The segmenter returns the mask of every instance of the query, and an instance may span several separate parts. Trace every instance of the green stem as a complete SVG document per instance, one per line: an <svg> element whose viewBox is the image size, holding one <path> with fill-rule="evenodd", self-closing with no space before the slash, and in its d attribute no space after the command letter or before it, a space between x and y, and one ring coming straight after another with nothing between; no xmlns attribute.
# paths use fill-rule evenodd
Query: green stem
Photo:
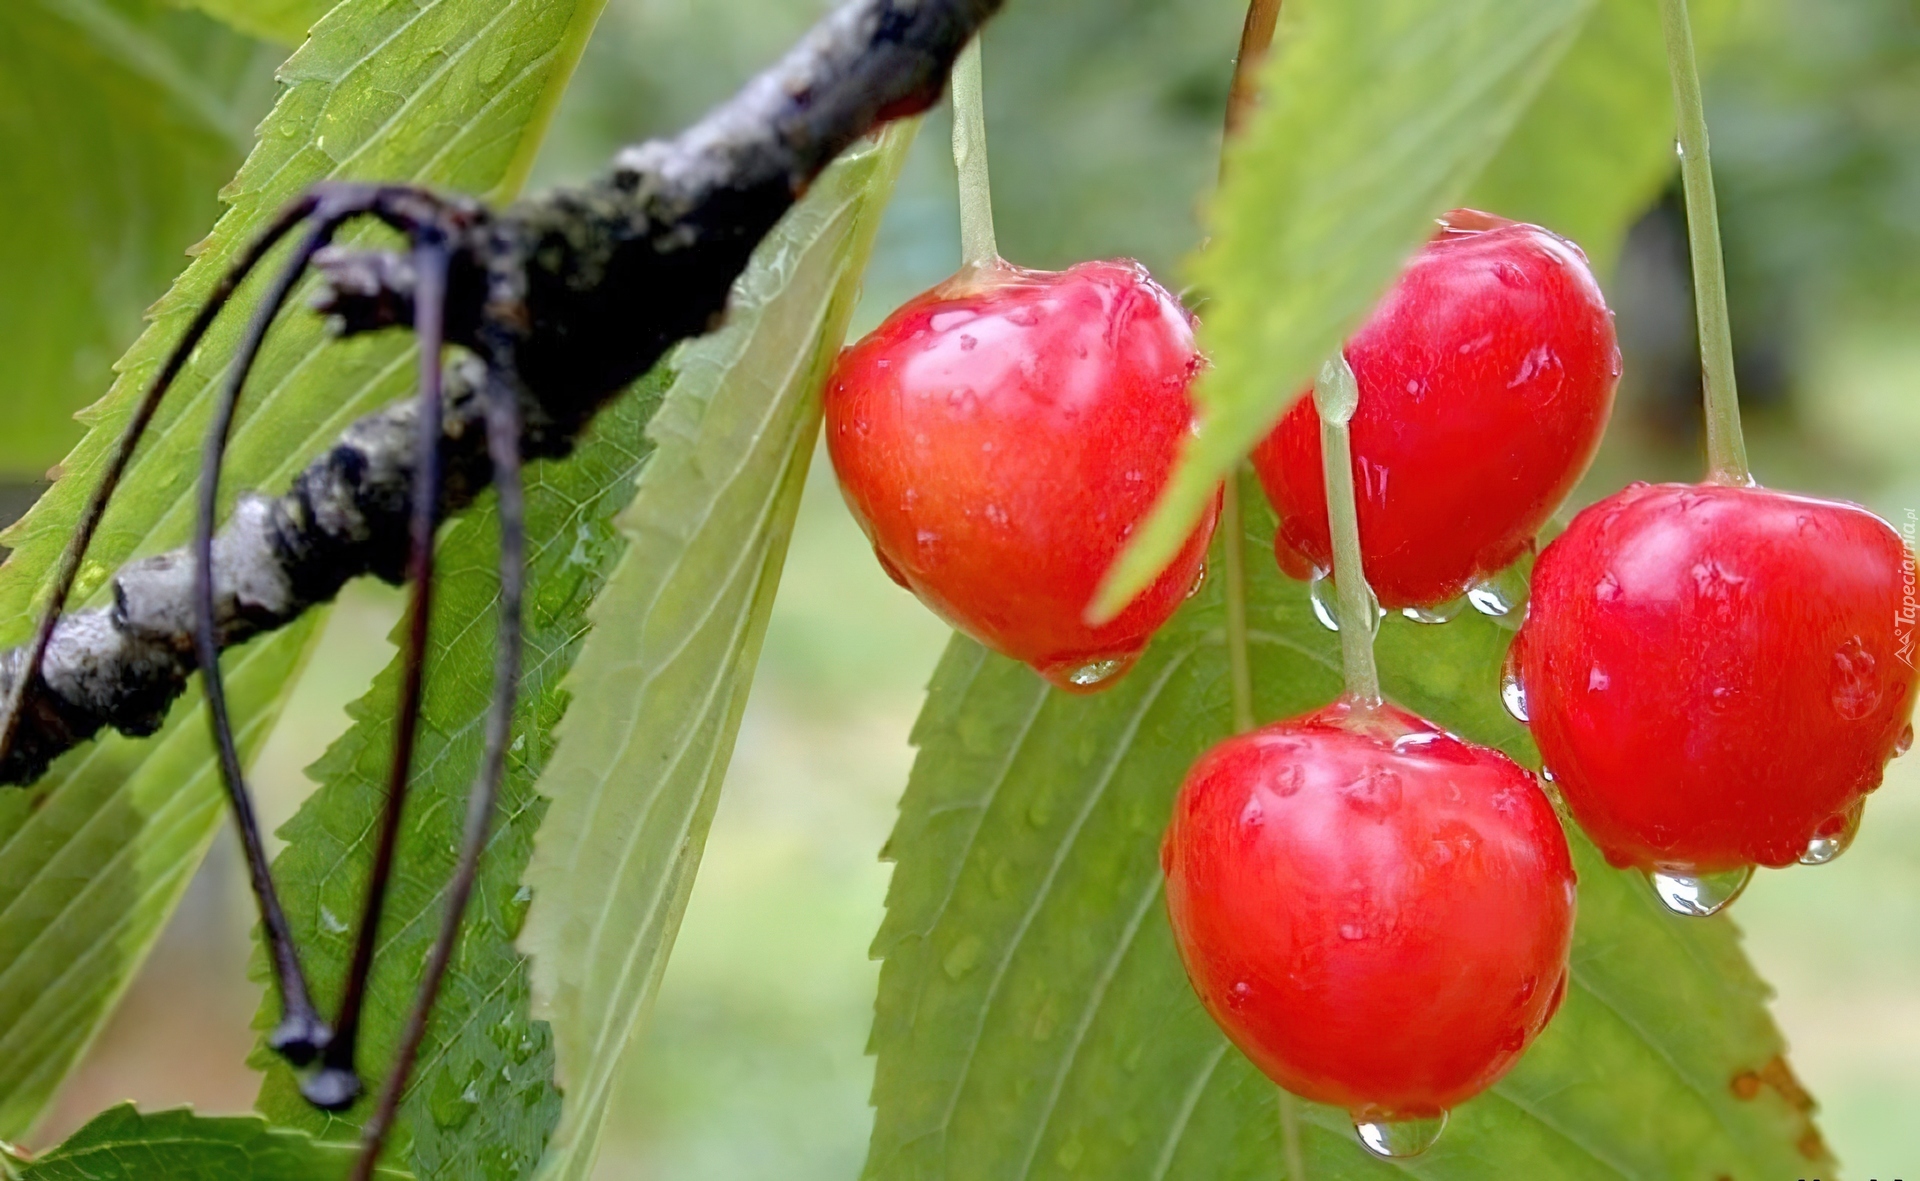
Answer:
<svg viewBox="0 0 1920 1181"><path fill-rule="evenodd" d="M1724 266L1702 93L1686 0L1660 0L1675 105L1695 291L1696 308L1705 387L1708 459L1712 478L1735 484L1752 483L1740 419Z"/></svg>
<svg viewBox="0 0 1920 1181"><path fill-rule="evenodd" d="M1324 478L1332 543L1344 672L1348 697L1364 705L1378 705L1382 699L1373 649L1374 599L1364 575L1353 474L1349 423L1358 405L1357 381L1343 354L1337 353L1323 367L1314 388L1315 405L1320 415Z"/></svg>
<svg viewBox="0 0 1920 1181"><path fill-rule="evenodd" d="M953 154L958 173L963 267L989 264L999 260L992 211L984 112L981 38L977 35L957 58L952 71L953 127Z"/></svg>
<svg viewBox="0 0 1920 1181"><path fill-rule="evenodd" d="M1300 1136L1297 1098L1291 1093L1280 1087L1279 1092L1279 1111L1286 1168L1286 1181L1306 1181L1306 1176Z"/></svg>
<svg viewBox="0 0 1920 1181"><path fill-rule="evenodd" d="M1246 733L1256 728L1257 720L1253 700L1247 607L1245 542L1240 495L1241 472L1238 466L1224 483L1218 531L1222 537L1224 592L1234 732Z"/></svg>
<svg viewBox="0 0 1920 1181"><path fill-rule="evenodd" d="M1245 555L1247 540L1243 529L1240 492L1244 465L1237 465L1224 484L1220 523L1223 542L1227 634L1235 732L1246 733L1256 726L1248 639ZM1250 0L1233 72L1225 118L1224 140L1230 141L1242 130L1258 100L1259 72L1273 42L1282 0ZM1295 1096L1283 1088L1277 1089L1286 1181L1306 1181ZM1223 176L1227 161L1223 150L1221 165Z"/></svg>

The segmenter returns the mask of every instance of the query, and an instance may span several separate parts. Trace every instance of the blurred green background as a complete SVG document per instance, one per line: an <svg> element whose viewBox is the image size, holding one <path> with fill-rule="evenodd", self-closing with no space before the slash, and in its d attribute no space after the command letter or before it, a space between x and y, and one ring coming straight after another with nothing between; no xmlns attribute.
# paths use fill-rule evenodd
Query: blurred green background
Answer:
<svg viewBox="0 0 1920 1181"><path fill-rule="evenodd" d="M872 1065L863 1053L877 968L866 957L888 879L879 852L912 757L906 736L946 630L879 573L820 459L812 474L756 686L702 870L637 1068L614 1112L598 1176L613 1179L851 1179L864 1155ZM1862 500L1899 525L1920 507L1920 14L1913 0L1750 0L1708 76L1743 384L1757 469L1768 483ZM1016 0L987 37L988 109L1002 250L1020 264L1053 267L1095 255L1137 255L1176 289L1218 153L1218 122L1242 12L1240 0ZM1848 1176L1884 1178L1920 1169L1920 761L1896 762L1854 849L1833 867L1763 874L1735 910L1757 963L1779 992L1775 1010ZM113 1100L246 1108L256 1087L244 1064L256 998L245 977L250 913L232 850L223 838L122 1012L39 1135L49 1143ZM588 176L623 143L680 126L776 54L827 5L821 0L612 0L537 169L536 185ZM1679 203L1672 192L1637 225L1605 277L1628 355L1619 412L1581 503L1634 478L1692 478L1699 470L1697 378ZM103 390L106 366L215 208L211 193L239 150L218 137L263 113L272 53L192 16L134 3L176 38L200 38L231 107L210 122L208 160L180 179L179 209L116 212L180 222L162 261L113 259L110 242L94 244L106 299L86 340L52 344L67 393ZM386 660L396 597L379 587L355 587L341 605L258 774L269 817L283 820L309 787L302 771L346 725L342 708ZM958 260L945 113L931 116L882 232L860 324L944 276ZM87 160L88 142L62 149L66 191L128 167L123 146L102 138L106 162ZM0 215L30 217L49 185L0 168ZM32 307L0 298L0 341L25 340ZM46 260L0 255L17 296ZM0 512L15 512L35 485L17 466ZM32 403L34 386L8 390L8 406Z"/></svg>

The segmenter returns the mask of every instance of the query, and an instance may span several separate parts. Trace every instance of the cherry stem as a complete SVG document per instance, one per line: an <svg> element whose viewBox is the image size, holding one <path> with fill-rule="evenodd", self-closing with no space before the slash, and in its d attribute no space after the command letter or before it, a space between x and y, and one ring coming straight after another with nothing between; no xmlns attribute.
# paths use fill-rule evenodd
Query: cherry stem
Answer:
<svg viewBox="0 0 1920 1181"><path fill-rule="evenodd" d="M976 35L956 60L952 71L953 127L952 140L953 154L958 174L963 267L989 265L999 260L992 210L984 110L981 36Z"/></svg>
<svg viewBox="0 0 1920 1181"><path fill-rule="evenodd" d="M1224 483L1218 529L1223 538L1224 595L1227 615L1227 640L1235 733L1247 733L1256 727L1248 636L1246 576L1246 539L1243 523L1241 485L1245 465L1237 465ZM1226 166L1225 143L1232 141L1242 130L1259 97L1259 70L1268 53L1275 33L1281 0L1251 0L1234 66L1225 115L1221 167L1223 178ZM1290 1137L1288 1156L1291 1177L1296 1176L1297 1153ZM1283 1115L1292 1116L1291 1101L1283 1099Z"/></svg>
<svg viewBox="0 0 1920 1181"><path fill-rule="evenodd" d="M1239 464L1224 483L1219 524L1223 542L1227 636L1235 732L1247 733L1258 725L1253 696L1247 620L1246 553L1247 540L1243 525L1241 487L1246 465ZM1250 0L1231 82L1225 117L1221 171L1223 178L1226 166L1225 144L1238 136L1258 102L1260 71L1275 36L1282 0ZM1278 1088L1278 1108L1287 1181L1306 1181L1296 1098L1285 1089Z"/></svg>
<svg viewBox="0 0 1920 1181"><path fill-rule="evenodd" d="M1314 401L1320 417L1324 478L1332 544L1343 664L1347 696L1363 706L1378 706L1382 700L1373 647L1375 601L1365 577L1358 523L1349 424L1357 408L1359 393L1356 379L1343 353L1336 353L1322 368L1314 388Z"/></svg>
<svg viewBox="0 0 1920 1181"><path fill-rule="evenodd" d="M1257 720L1253 699L1246 588L1246 546L1240 490L1242 471L1238 465L1223 486L1218 530L1222 538L1223 568L1226 615L1226 640L1229 660L1234 732L1244 734L1256 728Z"/></svg>
<svg viewBox="0 0 1920 1181"><path fill-rule="evenodd" d="M1695 292L1695 301L1705 389L1707 447L1711 478L1743 486L1752 482L1739 411L1724 262L1699 73L1686 0L1660 0L1675 107Z"/></svg>

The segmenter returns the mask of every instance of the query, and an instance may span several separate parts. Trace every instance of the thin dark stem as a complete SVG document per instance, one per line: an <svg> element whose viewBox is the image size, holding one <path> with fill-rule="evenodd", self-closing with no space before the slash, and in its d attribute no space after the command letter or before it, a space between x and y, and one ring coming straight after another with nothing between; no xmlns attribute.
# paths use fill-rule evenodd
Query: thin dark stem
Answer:
<svg viewBox="0 0 1920 1181"><path fill-rule="evenodd" d="M493 464L500 525L500 599L493 698L487 728L484 761L478 781L469 796L462 843L441 922L392 1065L379 1094L375 1109L362 1128L362 1148L351 1176L354 1181L370 1181L409 1080L462 927L504 777L520 673L525 562L524 498L520 466L520 422L515 389L498 355L485 392L489 451Z"/></svg>
<svg viewBox="0 0 1920 1181"><path fill-rule="evenodd" d="M0 720L0 764L8 759L18 730L21 707L29 686L40 674L45 655L93 537L143 435L151 423L163 399L207 331L238 287L273 247L314 211L316 198L310 194L289 205L221 278L135 409L84 508L75 531L61 555L49 597L20 670L8 692Z"/></svg>
<svg viewBox="0 0 1920 1181"><path fill-rule="evenodd" d="M269 1038L270 1046L297 1066L312 1061L326 1045L330 1033L315 1009L291 932L276 890L233 733L219 666L220 640L216 625L213 542L218 513L220 473L240 394L272 324L315 253L326 245L348 213L323 210L249 322L209 426L203 454L194 554L195 642L212 732L223 779L239 833L250 882L266 934L270 965L282 1002L282 1021Z"/></svg>
<svg viewBox="0 0 1920 1181"><path fill-rule="evenodd" d="M1252 0L1249 6L1229 93L1224 134L1230 141L1243 127L1247 118L1256 107L1259 90L1259 72L1270 50L1281 8L1281 0Z"/></svg>
<svg viewBox="0 0 1920 1181"><path fill-rule="evenodd" d="M400 831L421 712L431 614L437 510L443 478L440 450L443 410L442 352L445 338L445 311L450 252L444 234L423 229L413 254L416 273L415 330L420 352L418 427L407 577L411 587L408 628L386 797L356 943L332 1037L323 1059L323 1068L302 1086L306 1099L325 1110L343 1110L362 1092L355 1061L362 1011Z"/></svg>

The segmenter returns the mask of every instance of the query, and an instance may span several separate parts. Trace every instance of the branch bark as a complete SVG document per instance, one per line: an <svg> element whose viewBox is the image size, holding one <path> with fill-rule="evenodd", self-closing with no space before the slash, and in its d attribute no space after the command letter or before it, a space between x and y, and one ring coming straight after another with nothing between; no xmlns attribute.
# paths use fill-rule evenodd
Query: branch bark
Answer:
<svg viewBox="0 0 1920 1181"><path fill-rule="evenodd" d="M887 120L922 111L939 99L954 58L1003 0L853 0L820 22L786 57L684 133L623 150L607 175L583 187L557 190L492 214L476 207L461 218L448 309L449 339L487 355L489 339L511 338L523 397L523 453L528 459L564 457L595 413L679 341L718 326L731 288L758 243L825 167L853 142ZM399 583L405 566L415 408L408 401L361 419L279 497L244 496L215 543L216 618L223 650L288 623L362 573ZM0 784L31 784L54 758L110 727L133 736L155 732L194 669L191 556L183 549L129 564L114 577L112 606L65 615L57 626L40 675L27 687L13 747L0 767ZM334 250L315 263L330 285L321 307L347 335L411 324L414 274L402 256ZM450 363L442 428L443 516L469 505L491 478L480 393L488 376L478 360L463 356ZM0 700L24 670L25 648L0 653Z"/></svg>

